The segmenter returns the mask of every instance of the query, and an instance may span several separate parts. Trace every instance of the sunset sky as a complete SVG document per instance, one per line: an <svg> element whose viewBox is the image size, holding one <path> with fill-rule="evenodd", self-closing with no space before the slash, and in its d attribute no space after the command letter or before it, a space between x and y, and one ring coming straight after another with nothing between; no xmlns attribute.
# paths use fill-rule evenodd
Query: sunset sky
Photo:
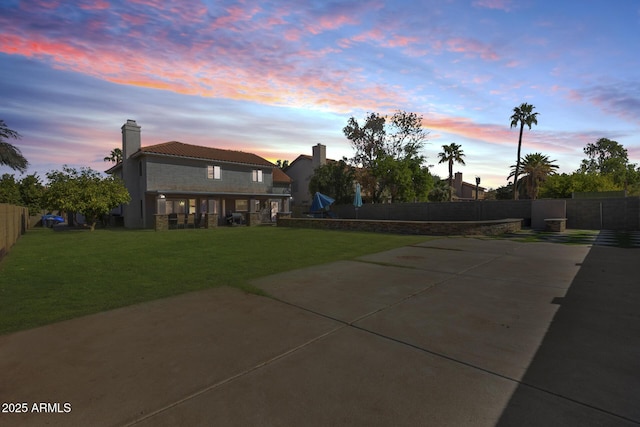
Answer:
<svg viewBox="0 0 640 427"><path fill-rule="evenodd" d="M459 143L466 154L466 166L455 167L469 183L480 175L483 187L505 186L511 165L515 164L518 131L509 127L513 107L525 102L535 105L539 124L524 132L523 153L541 152L558 162L560 172L570 173L579 167L585 145L605 136L627 147L631 162L640 163L640 0L400 0L358 1L68 0L3 0L0 4L0 118L23 137L14 143L31 163L27 173L44 174L65 164L105 170L110 166L101 159L121 143L120 127L130 118L142 125L142 145L173 141L253 152L270 160L293 160L300 154L310 154L313 144L326 144L328 158L352 157L353 151L342 130L352 115L362 122L368 111L388 115L399 109L422 115L430 136L424 152L433 173L446 177L448 167L436 163L442 144ZM15 172L1 165L0 174Z"/></svg>

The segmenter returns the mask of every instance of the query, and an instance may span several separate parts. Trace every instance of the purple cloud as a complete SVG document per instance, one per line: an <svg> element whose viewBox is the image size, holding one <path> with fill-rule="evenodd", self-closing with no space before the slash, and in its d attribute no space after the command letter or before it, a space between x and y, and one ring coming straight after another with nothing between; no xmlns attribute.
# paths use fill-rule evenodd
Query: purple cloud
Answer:
<svg viewBox="0 0 640 427"><path fill-rule="evenodd" d="M609 83L571 90L569 96L574 101L585 101L593 104L608 114L614 115L632 123L640 124L640 82L613 82Z"/></svg>

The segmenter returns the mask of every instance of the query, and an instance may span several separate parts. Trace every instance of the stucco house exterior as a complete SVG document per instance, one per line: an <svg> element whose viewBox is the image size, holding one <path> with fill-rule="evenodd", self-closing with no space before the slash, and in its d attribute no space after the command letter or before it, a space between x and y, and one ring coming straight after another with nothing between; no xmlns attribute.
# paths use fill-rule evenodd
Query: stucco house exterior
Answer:
<svg viewBox="0 0 640 427"><path fill-rule="evenodd" d="M290 211L291 179L274 164L259 156L251 153L200 146L174 141L148 146L141 146L141 127L133 120L128 120L122 127L122 161L105 172L122 178L131 196L131 202L120 209L126 228L158 228L158 221L166 221L167 216L179 216L189 226L214 226L226 224L226 215L232 213L241 214L244 223L251 225L274 221L277 213Z"/></svg>
<svg viewBox="0 0 640 427"><path fill-rule="evenodd" d="M454 175L453 186L455 191L455 195L457 199L462 200L475 200L476 198L479 200L485 200L485 188L480 186L477 187L477 198L476 195L476 184L468 183L463 181L463 174L460 172L456 172Z"/></svg>
<svg viewBox="0 0 640 427"><path fill-rule="evenodd" d="M315 169L326 164L328 160L326 158L326 146L319 143L312 147L312 156L306 155L300 155L284 169L285 173L292 179L292 206L296 208L308 208L311 204L311 195L309 191L309 182L314 173Z"/></svg>

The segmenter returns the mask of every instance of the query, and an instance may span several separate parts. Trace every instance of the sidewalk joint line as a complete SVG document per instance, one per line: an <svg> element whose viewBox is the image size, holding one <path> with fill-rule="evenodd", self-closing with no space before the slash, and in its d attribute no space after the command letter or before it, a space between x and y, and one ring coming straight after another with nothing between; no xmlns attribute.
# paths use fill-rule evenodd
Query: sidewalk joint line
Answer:
<svg viewBox="0 0 640 427"><path fill-rule="evenodd" d="M259 363L236 374L208 386L151 412L130 422L125 426L133 426L156 416L166 411L182 404L188 401L198 397L208 392L238 379L288 356L346 327L346 325L342 324L303 343L269 359Z"/></svg>
<svg viewBox="0 0 640 427"><path fill-rule="evenodd" d="M574 403L610 415L640 425L639 421L627 417L610 411L552 391L526 382L521 381L488 369L455 358L442 353L427 349L414 344L373 331L357 325L351 324L353 328L396 343L407 346L431 355L489 374L515 383L521 386L527 387Z"/></svg>

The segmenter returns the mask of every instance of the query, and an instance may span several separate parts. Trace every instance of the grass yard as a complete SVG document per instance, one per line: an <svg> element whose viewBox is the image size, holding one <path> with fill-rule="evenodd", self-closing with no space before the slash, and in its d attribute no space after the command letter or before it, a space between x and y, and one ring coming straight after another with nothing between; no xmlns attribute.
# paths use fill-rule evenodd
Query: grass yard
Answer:
<svg viewBox="0 0 640 427"><path fill-rule="evenodd" d="M23 235L0 264L0 334L11 332L97 312L192 291L221 286L230 286L260 294L260 290L248 284L251 279L288 270L345 259L428 240L426 236L410 236L268 227L221 228L211 230L192 230L161 232L149 230L108 230L55 232L49 229L34 228Z"/></svg>

